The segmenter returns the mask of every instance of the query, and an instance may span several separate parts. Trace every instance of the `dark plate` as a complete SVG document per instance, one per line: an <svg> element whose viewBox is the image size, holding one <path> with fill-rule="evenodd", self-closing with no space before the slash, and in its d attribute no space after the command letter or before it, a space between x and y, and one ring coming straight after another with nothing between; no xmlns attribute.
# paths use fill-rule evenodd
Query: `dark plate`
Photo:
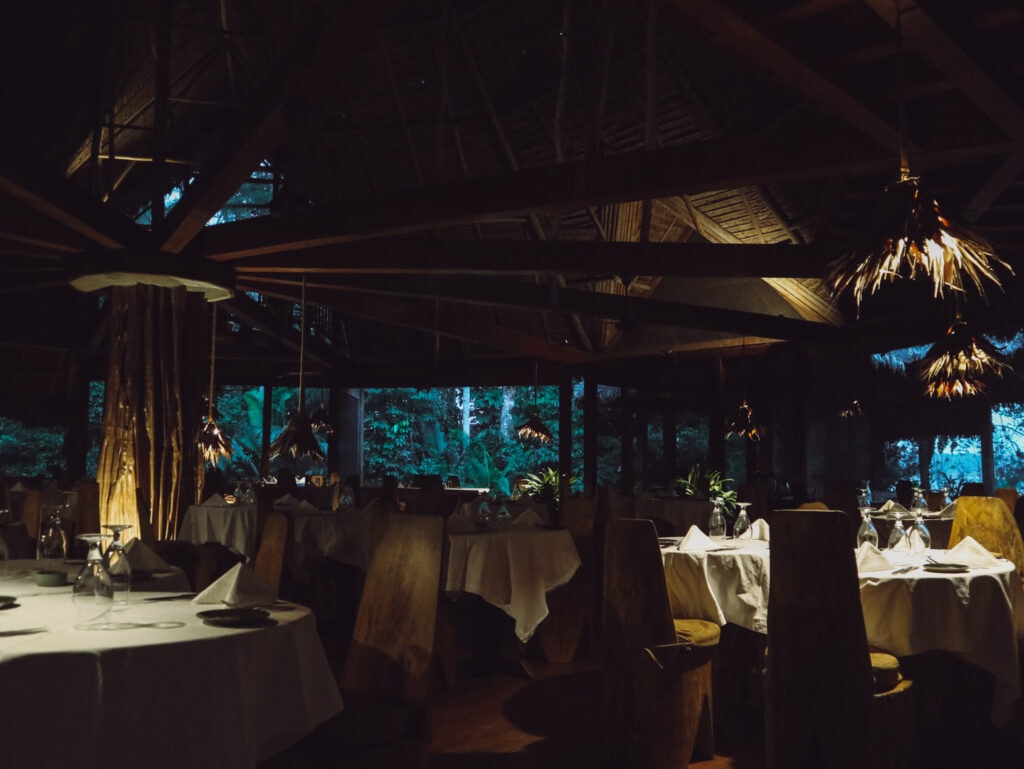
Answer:
<svg viewBox="0 0 1024 769"><path fill-rule="evenodd" d="M275 620L271 619L267 610L256 608L237 608L233 609L211 610L196 613L206 624L221 627L241 628L266 627L277 624Z"/></svg>
<svg viewBox="0 0 1024 769"><path fill-rule="evenodd" d="M17 606L17 598L12 596L0 596L0 610Z"/></svg>
<svg viewBox="0 0 1024 769"><path fill-rule="evenodd" d="M921 567L926 571L938 573L963 573L968 571L969 567L963 564L949 563L926 563Z"/></svg>

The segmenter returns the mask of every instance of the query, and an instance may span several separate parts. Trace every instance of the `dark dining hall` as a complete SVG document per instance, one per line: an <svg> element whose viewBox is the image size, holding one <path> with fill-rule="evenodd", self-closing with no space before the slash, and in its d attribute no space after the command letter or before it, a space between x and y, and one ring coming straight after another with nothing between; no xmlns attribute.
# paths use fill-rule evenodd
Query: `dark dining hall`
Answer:
<svg viewBox="0 0 1024 769"><path fill-rule="evenodd" d="M1024 5L1010 0L11 0L0 7L0 705L7 727L0 749L4 769L575 769L983 769L1024 765Z"/></svg>

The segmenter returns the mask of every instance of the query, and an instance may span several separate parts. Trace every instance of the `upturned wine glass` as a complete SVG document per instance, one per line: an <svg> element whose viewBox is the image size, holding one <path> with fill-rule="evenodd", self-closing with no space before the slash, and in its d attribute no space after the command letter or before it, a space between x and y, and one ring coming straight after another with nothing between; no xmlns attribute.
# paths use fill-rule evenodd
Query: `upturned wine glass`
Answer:
<svg viewBox="0 0 1024 769"><path fill-rule="evenodd" d="M733 526L733 534L734 538L742 537L750 532L751 524L746 510L751 506L751 502L737 502L737 506L739 510L736 521Z"/></svg>
<svg viewBox="0 0 1024 769"><path fill-rule="evenodd" d="M726 535L726 525L724 516L721 509L721 504L719 498L712 501L713 506L708 525L708 535L713 539L723 539Z"/></svg>
<svg viewBox="0 0 1024 769"><path fill-rule="evenodd" d="M110 575L116 599L120 602L126 601L126 594L131 591L132 579L132 570L128 559L123 548L123 543L121 537L121 532L130 528L131 524L105 524L104 527L112 532L112 538L104 553L104 563Z"/></svg>
<svg viewBox="0 0 1024 769"><path fill-rule="evenodd" d="M879 543L879 537L878 532L871 518L874 508L865 505L859 508L862 517L862 521L857 533L857 542L859 546L865 542L869 542L877 547Z"/></svg>
<svg viewBox="0 0 1024 769"><path fill-rule="evenodd" d="M99 533L78 535L78 539L88 544L89 548L85 564L79 573L72 587L72 600L80 623L75 628L94 629L102 627L113 605L114 590L110 575L106 568L99 544L111 535Z"/></svg>

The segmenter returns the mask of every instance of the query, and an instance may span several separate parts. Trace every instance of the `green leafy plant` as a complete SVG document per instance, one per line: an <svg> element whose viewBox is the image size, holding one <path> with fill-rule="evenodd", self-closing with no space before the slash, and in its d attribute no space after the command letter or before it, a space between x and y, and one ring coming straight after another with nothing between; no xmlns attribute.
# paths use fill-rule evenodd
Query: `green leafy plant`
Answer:
<svg viewBox="0 0 1024 769"><path fill-rule="evenodd" d="M733 483L732 479L724 477L720 471L703 467L698 463L691 466L686 476L681 476L675 479L674 486L684 495L713 500L719 500L725 513L731 515L735 513L739 493L734 489L728 489L725 485Z"/></svg>
<svg viewBox="0 0 1024 769"><path fill-rule="evenodd" d="M523 493L532 495L540 501L547 505L553 516L557 517L559 507L561 483L558 471L552 467L545 467L537 473L526 473L519 485ZM577 477L569 477L569 485L571 486L577 482Z"/></svg>

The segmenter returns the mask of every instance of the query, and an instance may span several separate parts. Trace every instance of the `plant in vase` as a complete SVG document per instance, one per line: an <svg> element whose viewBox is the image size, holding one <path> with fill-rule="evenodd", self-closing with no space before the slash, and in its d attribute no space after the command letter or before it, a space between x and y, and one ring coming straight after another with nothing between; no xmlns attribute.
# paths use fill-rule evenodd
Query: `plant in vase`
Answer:
<svg viewBox="0 0 1024 769"><path fill-rule="evenodd" d="M732 479L726 477L719 471L702 467L699 463L690 467L687 475L676 478L673 484L679 494L683 496L691 496L698 499L719 500L723 514L730 518L735 516L737 508L738 494L737 490L727 488L727 484L733 483Z"/></svg>
<svg viewBox="0 0 1024 769"><path fill-rule="evenodd" d="M557 521L559 517L559 508L561 481L557 468L545 467L537 473L526 473L519 483L519 487L523 494L529 494L542 503L546 505L551 515L552 521ZM577 477L570 477L568 482L570 486L577 482Z"/></svg>

